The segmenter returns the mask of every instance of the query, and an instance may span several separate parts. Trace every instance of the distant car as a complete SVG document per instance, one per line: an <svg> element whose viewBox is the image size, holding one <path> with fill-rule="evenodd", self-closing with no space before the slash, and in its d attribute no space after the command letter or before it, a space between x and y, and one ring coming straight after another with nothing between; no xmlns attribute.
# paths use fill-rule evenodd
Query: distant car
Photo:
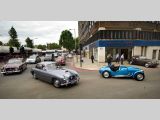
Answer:
<svg viewBox="0 0 160 120"><path fill-rule="evenodd" d="M68 54L67 56L68 58L72 58L74 56L72 54Z"/></svg>
<svg viewBox="0 0 160 120"><path fill-rule="evenodd" d="M27 64L32 63L37 63L41 62L41 58L37 55L31 55L30 57L26 59L26 63L29 63Z"/></svg>
<svg viewBox="0 0 160 120"><path fill-rule="evenodd" d="M59 57L58 56L58 52L55 52L53 53L55 58Z"/></svg>
<svg viewBox="0 0 160 120"><path fill-rule="evenodd" d="M159 64L160 63L156 60L152 60L147 58L143 56L133 56L131 60L129 62L130 64L137 65L145 66L146 68L151 67L157 67Z"/></svg>
<svg viewBox="0 0 160 120"><path fill-rule="evenodd" d="M40 79L49 83L53 84L54 87L58 88L62 86L66 86L72 84L72 85L74 84L78 84L80 78L77 72L73 70L56 66L56 63L55 62L51 62L47 61L49 62L43 62L39 63L35 66L36 67L31 69L31 73L35 79Z"/></svg>
<svg viewBox="0 0 160 120"><path fill-rule="evenodd" d="M125 66L117 66L111 65L113 66L108 67L110 66L105 66L101 68L100 68L99 72L104 78L115 77L128 77L133 78L139 81L140 81L144 80L145 76L144 71L141 69L136 67L128 66L129 67Z"/></svg>
<svg viewBox="0 0 160 120"><path fill-rule="evenodd" d="M66 63L65 58L61 56L59 56L56 60L56 65L65 65Z"/></svg>
<svg viewBox="0 0 160 120"><path fill-rule="evenodd" d="M44 61L55 61L54 54L50 53L51 54L46 54L44 58Z"/></svg>
<svg viewBox="0 0 160 120"><path fill-rule="evenodd" d="M7 64L4 65L1 70L1 73L5 75L8 74L16 73L20 73L24 71L26 68L27 70L27 65L23 60L23 58L11 58L13 59L9 59L9 62L8 60Z"/></svg>

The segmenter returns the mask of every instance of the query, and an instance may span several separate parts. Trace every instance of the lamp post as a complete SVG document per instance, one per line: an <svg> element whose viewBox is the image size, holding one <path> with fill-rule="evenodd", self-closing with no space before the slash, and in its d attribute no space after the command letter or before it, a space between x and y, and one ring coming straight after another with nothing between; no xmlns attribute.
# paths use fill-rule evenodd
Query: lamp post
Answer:
<svg viewBox="0 0 160 120"><path fill-rule="evenodd" d="M74 29L68 29L70 30L74 30L75 43L75 49L77 62L78 62L77 51L77 49L76 44L77 46L76 39L76 30Z"/></svg>

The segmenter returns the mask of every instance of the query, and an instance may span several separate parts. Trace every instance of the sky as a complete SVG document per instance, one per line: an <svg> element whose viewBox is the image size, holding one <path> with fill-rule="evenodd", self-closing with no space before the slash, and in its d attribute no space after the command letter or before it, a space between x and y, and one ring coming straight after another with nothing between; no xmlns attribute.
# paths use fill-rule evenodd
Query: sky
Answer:
<svg viewBox="0 0 160 120"><path fill-rule="evenodd" d="M6 43L9 41L10 37L8 33L8 32L12 26L16 29L19 41L22 45L26 45L25 40L28 36L29 37L33 40L34 44L34 45L43 44L51 43L56 42L54 43L59 43L58 40L59 42L60 35L62 31L68 29L66 30L73 29L69 31L73 32L72 33L73 37L78 36L78 22L76 21L0 21L0 41L4 42L2 43ZM76 32L76 34L74 34L74 33L74 28Z"/></svg>

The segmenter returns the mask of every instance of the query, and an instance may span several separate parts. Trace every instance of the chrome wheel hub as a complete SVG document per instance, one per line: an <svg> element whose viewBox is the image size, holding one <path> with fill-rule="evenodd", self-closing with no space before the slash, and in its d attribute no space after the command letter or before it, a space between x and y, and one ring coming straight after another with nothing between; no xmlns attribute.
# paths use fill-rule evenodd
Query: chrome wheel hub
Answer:
<svg viewBox="0 0 160 120"><path fill-rule="evenodd" d="M142 80L143 79L143 75L142 74L138 74L137 77L138 80Z"/></svg>
<svg viewBox="0 0 160 120"><path fill-rule="evenodd" d="M58 84L60 83L57 79L54 83L55 88L56 87L57 87L61 86Z"/></svg>
<svg viewBox="0 0 160 120"><path fill-rule="evenodd" d="M109 73L108 72L104 72L104 77L107 77L105 78L109 77Z"/></svg>

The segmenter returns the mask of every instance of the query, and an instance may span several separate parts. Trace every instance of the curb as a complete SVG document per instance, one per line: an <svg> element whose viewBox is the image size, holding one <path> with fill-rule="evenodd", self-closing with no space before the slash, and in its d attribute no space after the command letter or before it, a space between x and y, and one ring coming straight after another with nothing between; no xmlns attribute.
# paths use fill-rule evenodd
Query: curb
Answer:
<svg viewBox="0 0 160 120"><path fill-rule="evenodd" d="M77 67L75 66L75 61L73 60L73 62L71 63L71 65L74 68L79 70L87 70L87 71L98 71L98 70L90 70L90 69L80 68L80 67ZM73 64L72 64L73 63Z"/></svg>

